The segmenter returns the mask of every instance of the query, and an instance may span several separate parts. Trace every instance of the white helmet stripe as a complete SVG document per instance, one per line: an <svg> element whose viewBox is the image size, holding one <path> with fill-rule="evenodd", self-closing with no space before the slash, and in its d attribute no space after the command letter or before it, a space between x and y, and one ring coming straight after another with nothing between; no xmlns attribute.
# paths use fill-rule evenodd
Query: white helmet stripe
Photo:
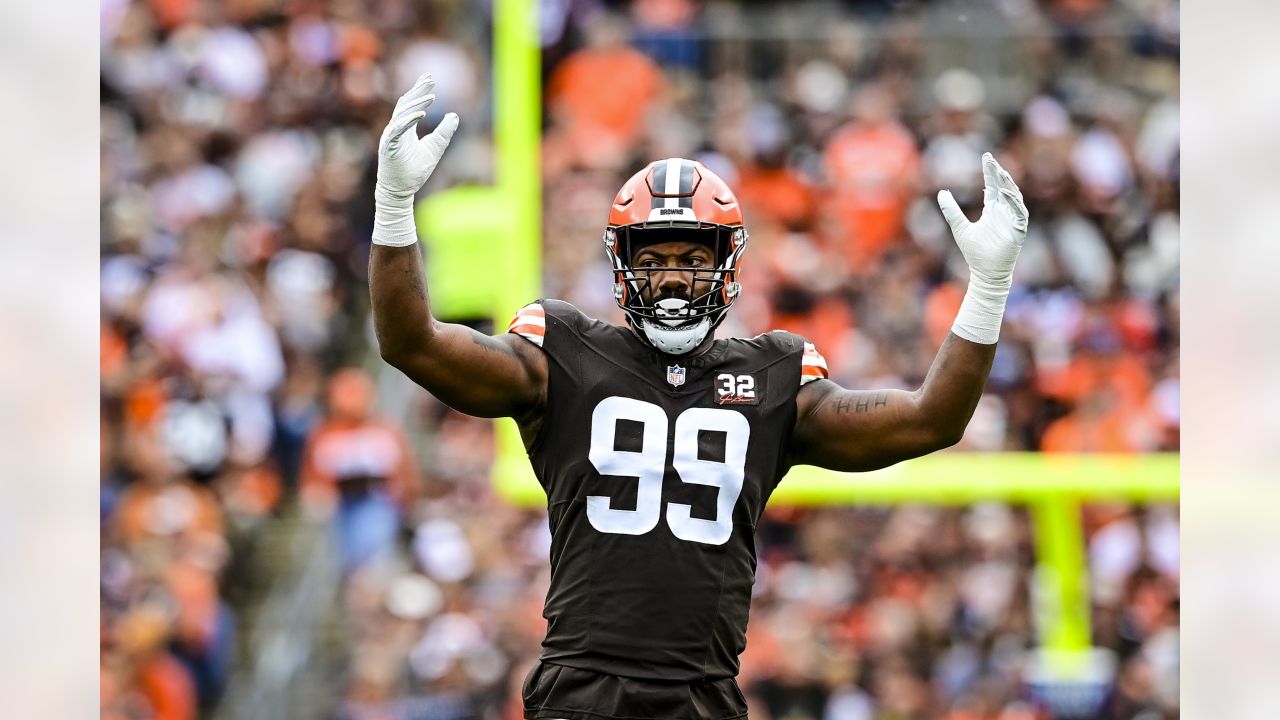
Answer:
<svg viewBox="0 0 1280 720"><path fill-rule="evenodd" d="M676 196L680 191L681 167L684 160L681 158L670 158L666 160L665 177L665 186L662 192L669 196ZM680 207L680 198L676 197L666 197L664 200L664 207L669 208L676 208Z"/></svg>

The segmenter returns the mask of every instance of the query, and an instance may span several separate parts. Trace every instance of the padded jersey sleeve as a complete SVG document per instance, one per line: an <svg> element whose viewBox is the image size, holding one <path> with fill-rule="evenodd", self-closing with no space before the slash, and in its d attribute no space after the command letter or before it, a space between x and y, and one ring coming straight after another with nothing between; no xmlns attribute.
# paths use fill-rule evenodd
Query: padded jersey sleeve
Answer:
<svg viewBox="0 0 1280 720"><path fill-rule="evenodd" d="M509 324L507 332L516 334L541 348L544 343L546 328L546 313L541 301L528 304L518 311Z"/></svg>
<svg viewBox="0 0 1280 720"><path fill-rule="evenodd" d="M812 343L801 336L781 329L774 329L760 337L768 337L777 338L787 353L795 352L796 345L800 345L801 371L799 378L799 386L803 386L812 381L829 377L828 367L825 359Z"/></svg>
<svg viewBox="0 0 1280 720"><path fill-rule="evenodd" d="M817 350L813 343L805 340L803 346L800 385L802 386L812 381L829 377L828 367L824 357Z"/></svg>

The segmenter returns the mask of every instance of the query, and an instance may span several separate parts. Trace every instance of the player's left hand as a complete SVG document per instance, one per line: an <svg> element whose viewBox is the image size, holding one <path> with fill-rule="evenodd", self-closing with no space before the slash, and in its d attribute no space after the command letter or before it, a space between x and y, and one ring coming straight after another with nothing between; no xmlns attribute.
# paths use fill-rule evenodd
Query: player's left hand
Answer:
<svg viewBox="0 0 1280 720"><path fill-rule="evenodd" d="M1011 281L1014 265L1026 238L1029 216L1020 190L1009 175L989 152L982 155L982 165L984 180L983 211L979 221L971 223L960 209L950 191L939 191L938 203L973 276L989 283L1007 286Z"/></svg>

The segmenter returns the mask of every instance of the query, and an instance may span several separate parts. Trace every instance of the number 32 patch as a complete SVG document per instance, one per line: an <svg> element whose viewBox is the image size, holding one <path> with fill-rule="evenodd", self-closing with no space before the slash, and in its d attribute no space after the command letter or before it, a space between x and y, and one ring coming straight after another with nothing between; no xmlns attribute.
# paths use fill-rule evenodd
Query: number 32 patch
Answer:
<svg viewBox="0 0 1280 720"><path fill-rule="evenodd" d="M715 380L715 398L718 405L758 405L762 389L757 386L754 375L744 374L720 373Z"/></svg>

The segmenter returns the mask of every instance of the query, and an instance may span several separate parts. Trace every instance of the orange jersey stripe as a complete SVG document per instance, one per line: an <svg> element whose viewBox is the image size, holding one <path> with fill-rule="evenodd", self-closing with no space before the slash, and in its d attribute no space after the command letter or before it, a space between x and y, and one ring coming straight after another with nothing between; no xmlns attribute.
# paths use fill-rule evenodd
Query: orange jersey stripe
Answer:
<svg viewBox="0 0 1280 720"><path fill-rule="evenodd" d="M508 326L508 332L514 333L542 348L545 335L545 311L539 303L532 303L519 310Z"/></svg>
<svg viewBox="0 0 1280 720"><path fill-rule="evenodd" d="M517 325L512 325L509 331L514 333L521 334L535 335L541 337L545 336L545 328L540 325L535 325L526 323L522 323Z"/></svg>

